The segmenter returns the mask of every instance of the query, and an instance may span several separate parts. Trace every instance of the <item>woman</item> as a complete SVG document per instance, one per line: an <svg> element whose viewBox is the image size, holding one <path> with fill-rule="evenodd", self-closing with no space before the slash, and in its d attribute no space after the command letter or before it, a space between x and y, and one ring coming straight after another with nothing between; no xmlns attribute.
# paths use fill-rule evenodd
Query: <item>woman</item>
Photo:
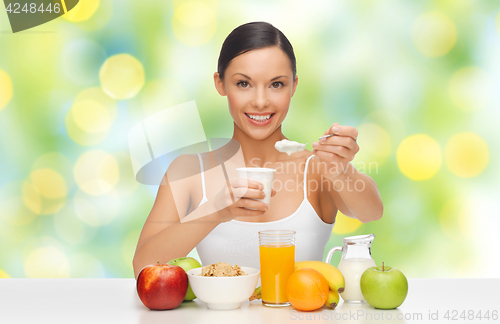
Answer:
<svg viewBox="0 0 500 324"><path fill-rule="evenodd" d="M179 218L201 208L218 195L209 193L203 187L212 181L208 173L202 171L190 188L175 199L166 174L165 185L160 186L156 200L140 236L133 262L135 278L144 266L158 261L163 262L186 255L196 247L203 265L219 262L224 262L259 268L258 231L269 229L291 229L296 231L296 260L322 260L325 246L329 239L337 211L366 223L381 218L383 207L376 184L369 176L359 173L350 163L359 149L356 142L357 130L353 127L334 124L322 135L336 134L314 143L312 152L306 150L289 155L277 151L274 146L276 142L286 138L282 132L281 125L287 114L291 99L297 87L296 63L293 48L283 33L270 24L263 22L253 22L239 26L228 35L222 47L218 63L218 70L214 75L215 86L220 95L227 96L230 113L234 121L234 131L232 139L240 143L246 166L276 168L270 207L260 201L248 198L262 198L264 194L258 182L248 180L230 181L232 190L248 186L239 197L227 206L200 218L183 223ZM206 170L214 160L206 154L183 157L178 164L191 167L195 162L201 170ZM276 184L284 184L276 191Z"/></svg>

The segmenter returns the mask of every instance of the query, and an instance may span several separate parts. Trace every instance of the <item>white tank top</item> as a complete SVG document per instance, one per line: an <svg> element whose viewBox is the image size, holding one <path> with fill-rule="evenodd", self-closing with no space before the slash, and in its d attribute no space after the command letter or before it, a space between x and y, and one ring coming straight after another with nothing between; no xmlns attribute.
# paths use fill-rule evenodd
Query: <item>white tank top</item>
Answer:
<svg viewBox="0 0 500 324"><path fill-rule="evenodd" d="M323 261L324 249L330 237L335 222L331 224L325 222L320 218L307 198L307 172L309 160L315 155L311 155L306 162L304 173L303 183L304 199L296 211L283 219L267 222L246 222L235 220L228 221L220 224L207 235L196 247L202 265L206 265L219 262L225 262L230 264L251 267L260 269L259 248L259 241L258 232L264 230L284 229L296 231L295 244L295 261L316 260ZM202 204L207 200L204 184L204 171L201 157L198 153L200 162L203 194ZM189 253L193 256L197 253Z"/></svg>

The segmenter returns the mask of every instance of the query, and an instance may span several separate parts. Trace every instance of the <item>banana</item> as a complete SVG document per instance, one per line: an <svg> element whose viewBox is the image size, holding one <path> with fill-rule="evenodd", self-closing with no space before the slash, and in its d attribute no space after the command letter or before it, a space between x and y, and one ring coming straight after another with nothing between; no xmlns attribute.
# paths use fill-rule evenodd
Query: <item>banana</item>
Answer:
<svg viewBox="0 0 500 324"><path fill-rule="evenodd" d="M334 290L330 289L329 292L327 300L324 305L332 309L335 309L338 304L340 299L339 294L336 290Z"/></svg>
<svg viewBox="0 0 500 324"><path fill-rule="evenodd" d="M310 268L314 269L318 271L325 277L328 282L330 289L333 290L338 291L338 293L342 293L345 288L345 281L344 277L340 271L334 266L330 264L321 261L314 260L310 261L301 261L295 263L295 270L306 268Z"/></svg>
<svg viewBox="0 0 500 324"><path fill-rule="evenodd" d="M249 299L249 301L251 301L257 299L261 299L261 286L260 286L258 287L257 287L252 295Z"/></svg>

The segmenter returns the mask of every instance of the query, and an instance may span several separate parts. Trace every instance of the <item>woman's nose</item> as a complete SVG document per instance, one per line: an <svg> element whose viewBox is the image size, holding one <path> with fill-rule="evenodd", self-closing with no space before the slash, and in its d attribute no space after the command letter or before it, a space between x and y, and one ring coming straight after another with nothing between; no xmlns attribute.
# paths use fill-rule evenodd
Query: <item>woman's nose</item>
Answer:
<svg viewBox="0 0 500 324"><path fill-rule="evenodd" d="M261 88L258 88L255 93L254 98L254 106L259 109L261 109L266 107L269 105L269 101L267 97L266 90Z"/></svg>

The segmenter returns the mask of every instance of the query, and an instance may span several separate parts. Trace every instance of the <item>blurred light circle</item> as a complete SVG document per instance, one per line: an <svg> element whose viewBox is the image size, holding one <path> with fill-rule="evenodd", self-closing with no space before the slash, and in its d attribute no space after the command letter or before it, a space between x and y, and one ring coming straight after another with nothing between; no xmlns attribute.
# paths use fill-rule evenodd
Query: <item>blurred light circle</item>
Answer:
<svg viewBox="0 0 500 324"><path fill-rule="evenodd" d="M110 97L105 93L101 87L92 87L94 88L89 88L82 91L76 97L74 102L86 101L87 100L93 100L97 102L106 107L113 116L116 117L117 111L116 105L116 101Z"/></svg>
<svg viewBox="0 0 500 324"><path fill-rule="evenodd" d="M479 247L474 250L476 255L482 260L483 272L485 277L495 277L500 266L500 260L498 257L498 248L500 244L500 238L498 234L500 227L500 205L498 201L498 191L494 187L483 184L483 188L482 192L478 192L470 198L469 202L473 211L472 218L476 235L473 242L473 247ZM492 178L494 184L496 178Z"/></svg>
<svg viewBox="0 0 500 324"><path fill-rule="evenodd" d="M120 172L120 178L118 183L114 190L121 196L128 196L132 194L136 191L139 186L139 182L135 178L130 155L123 153L118 153L114 155L118 163Z"/></svg>
<svg viewBox="0 0 500 324"><path fill-rule="evenodd" d="M40 247L35 249L29 254L24 263L24 268L27 278L69 278L69 263L65 254L59 249L53 246L46 246L44 247Z"/></svg>
<svg viewBox="0 0 500 324"><path fill-rule="evenodd" d="M72 106L68 112L65 119L66 129L71 139L82 146L89 146L98 144L105 139L117 116L117 109L115 100L111 98L100 88L90 88L84 90L78 94Z"/></svg>
<svg viewBox="0 0 500 324"><path fill-rule="evenodd" d="M102 88L111 97L119 100L133 98L141 89L145 82L144 70L142 64L134 57L128 54L119 54L108 58L102 66L99 74Z"/></svg>
<svg viewBox="0 0 500 324"><path fill-rule="evenodd" d="M0 187L0 238L6 241L18 244L24 244L26 240L38 234L39 230L38 226L32 226L33 222L36 220L39 213L33 211L25 204L23 192L23 181L13 181L7 183ZM10 250L4 249L4 253L7 258L10 253ZM41 201L39 207L41 210Z"/></svg>
<svg viewBox="0 0 500 324"><path fill-rule="evenodd" d="M21 246L29 239L39 234L40 232L38 227L33 224L29 226L17 226L8 224L0 221L0 236L4 242L8 244L13 242L17 246ZM9 258L9 254L16 254L12 252L3 250L4 258Z"/></svg>
<svg viewBox="0 0 500 324"><path fill-rule="evenodd" d="M114 119L110 112L108 111L107 107L94 100L85 100L83 101L79 101L74 104L71 109L71 113L76 125L85 132L93 134L97 134L109 131Z"/></svg>
<svg viewBox="0 0 500 324"><path fill-rule="evenodd" d="M6 223L13 226L22 226L31 224L36 218L39 212L34 211L25 204L23 190L23 181L14 181L5 184L0 189L0 219ZM41 209L41 199L39 202L39 209Z"/></svg>
<svg viewBox="0 0 500 324"><path fill-rule="evenodd" d="M1 69L0 70L0 110L1 110L6 107L6 106L12 98L13 92L12 82L10 77L6 72Z"/></svg>
<svg viewBox="0 0 500 324"><path fill-rule="evenodd" d="M110 154L101 150L94 150L82 154L75 164L74 171L75 181L82 190L90 195L101 195L109 193L115 186L119 180L120 177L118 164L115 158Z"/></svg>
<svg viewBox="0 0 500 324"><path fill-rule="evenodd" d="M25 181L23 185L22 190L23 200L26 206L33 212L37 214L42 214L42 198L39 192L38 192L30 181Z"/></svg>
<svg viewBox="0 0 500 324"><path fill-rule="evenodd" d="M339 211L338 210L336 217L334 226L332 230L332 233L339 234L344 234L351 233L355 231L363 224L360 220L346 216Z"/></svg>
<svg viewBox="0 0 500 324"><path fill-rule="evenodd" d="M372 163L376 163L380 165L384 163L391 153L391 139L389 133L377 124L371 123L366 123L358 126L358 134L357 143L359 144L360 150L356 155L356 161L365 163L367 167Z"/></svg>
<svg viewBox="0 0 500 324"><path fill-rule="evenodd" d="M55 228L57 233L61 239L70 244L75 244L73 245L82 244L88 242L93 238L96 232L95 229L84 224L78 216L74 208L74 204L68 204L56 214L55 214L53 219Z"/></svg>
<svg viewBox="0 0 500 324"><path fill-rule="evenodd" d="M445 163L449 170L457 176L467 178L477 176L485 169L489 162L489 150L487 142L478 135L472 132L465 132L454 135L448 142L445 147Z"/></svg>
<svg viewBox="0 0 500 324"><path fill-rule="evenodd" d="M82 85L87 85L95 83L98 81L98 75L100 67L104 61L106 56L104 50L100 45L93 41L88 39L78 39L67 43L67 44L64 48L62 55L62 65L65 76L74 83Z"/></svg>
<svg viewBox="0 0 500 324"><path fill-rule="evenodd" d="M0 270L0 278L10 278L10 277L6 272L1 269Z"/></svg>
<svg viewBox="0 0 500 324"><path fill-rule="evenodd" d="M73 173L73 163L68 157L63 154L55 151L46 153L38 157L32 165L31 172L39 169L43 169L47 168L55 170L63 177L66 183L68 192L74 184Z"/></svg>
<svg viewBox="0 0 500 324"><path fill-rule="evenodd" d="M73 22L80 22L85 21L92 17L99 7L101 1L97 0L82 0L77 3L77 5L72 9L62 16L67 20Z"/></svg>
<svg viewBox="0 0 500 324"><path fill-rule="evenodd" d="M19 196L20 197L14 197L0 201L1 210L0 215L1 219L7 223L14 226L25 226L30 224L37 218L37 214L28 209L24 203L23 198Z"/></svg>
<svg viewBox="0 0 500 324"><path fill-rule="evenodd" d="M85 146L89 146L96 145L102 142L106 137L108 133L99 133L95 134L86 132L77 126L75 121L72 117L70 113L67 113L65 120L65 124L68 135L73 141L80 145Z"/></svg>
<svg viewBox="0 0 500 324"><path fill-rule="evenodd" d="M199 1L182 1L175 9L172 21L172 29L177 39L186 45L191 46L199 46L207 43L214 35L217 27L216 22L216 12L215 5L209 5L205 2Z"/></svg>
<svg viewBox="0 0 500 324"><path fill-rule="evenodd" d="M448 238L457 241L463 239L464 237L473 238L475 230L474 231L473 213L464 199L460 198L454 198L447 201L441 210L439 215L439 219L442 231Z"/></svg>
<svg viewBox="0 0 500 324"><path fill-rule="evenodd" d="M66 202L66 195L58 198L48 198L42 195L39 190L35 187L31 181L24 181L22 188L22 195L24 203L31 211L37 214L42 215L47 215L55 213L63 207Z"/></svg>
<svg viewBox="0 0 500 324"><path fill-rule="evenodd" d="M185 91L181 84L177 80L171 79L164 80L155 80L147 83L141 93L141 108L145 111L139 113L149 116L162 110L166 107L170 107L182 102L188 101Z"/></svg>
<svg viewBox="0 0 500 324"><path fill-rule="evenodd" d="M442 153L439 144L429 136L425 134L415 134L404 139L399 146L397 150L397 160L398 166L402 173L409 178L416 181L425 180L432 178L437 173L441 166L442 162Z"/></svg>
<svg viewBox="0 0 500 324"><path fill-rule="evenodd" d="M104 266L102 264L97 258L92 255L88 253L81 253L74 255L70 256L71 278L101 278L105 276Z"/></svg>
<svg viewBox="0 0 500 324"><path fill-rule="evenodd" d="M39 192L41 196L51 199L62 198L67 195L67 188L65 180L59 173L52 169L48 168L40 169L31 172L30 177L34 188Z"/></svg>
<svg viewBox="0 0 500 324"><path fill-rule="evenodd" d="M107 194L98 196L91 196L80 190L75 196L73 200L74 208L77 216L81 221L90 226L95 227L106 225L113 221L120 211L120 199L117 193L113 191Z"/></svg>
<svg viewBox="0 0 500 324"><path fill-rule="evenodd" d="M461 109L465 111L474 111L482 109L490 103L493 96L494 87L492 78L487 73L481 69L476 67L467 67L456 72L451 78L449 86L449 91L452 102Z"/></svg>
<svg viewBox="0 0 500 324"><path fill-rule="evenodd" d="M403 120L400 115L388 109L380 109L367 114L364 120L364 123L373 123L379 126L385 130L390 136L392 140L391 142L397 142L401 141L404 137L405 133L405 124Z"/></svg>
<svg viewBox="0 0 500 324"><path fill-rule="evenodd" d="M65 204L68 189L67 188L65 179L55 170L48 168L33 170L30 175L30 181L26 181L23 185L23 197L27 206L35 212L39 214L51 214L57 212Z"/></svg>
<svg viewBox="0 0 500 324"><path fill-rule="evenodd" d="M422 15L417 18L413 26L412 33L414 44L419 52L428 57L438 57L447 54L456 43L457 35L456 28L453 22L446 16L438 12L430 12Z"/></svg>

